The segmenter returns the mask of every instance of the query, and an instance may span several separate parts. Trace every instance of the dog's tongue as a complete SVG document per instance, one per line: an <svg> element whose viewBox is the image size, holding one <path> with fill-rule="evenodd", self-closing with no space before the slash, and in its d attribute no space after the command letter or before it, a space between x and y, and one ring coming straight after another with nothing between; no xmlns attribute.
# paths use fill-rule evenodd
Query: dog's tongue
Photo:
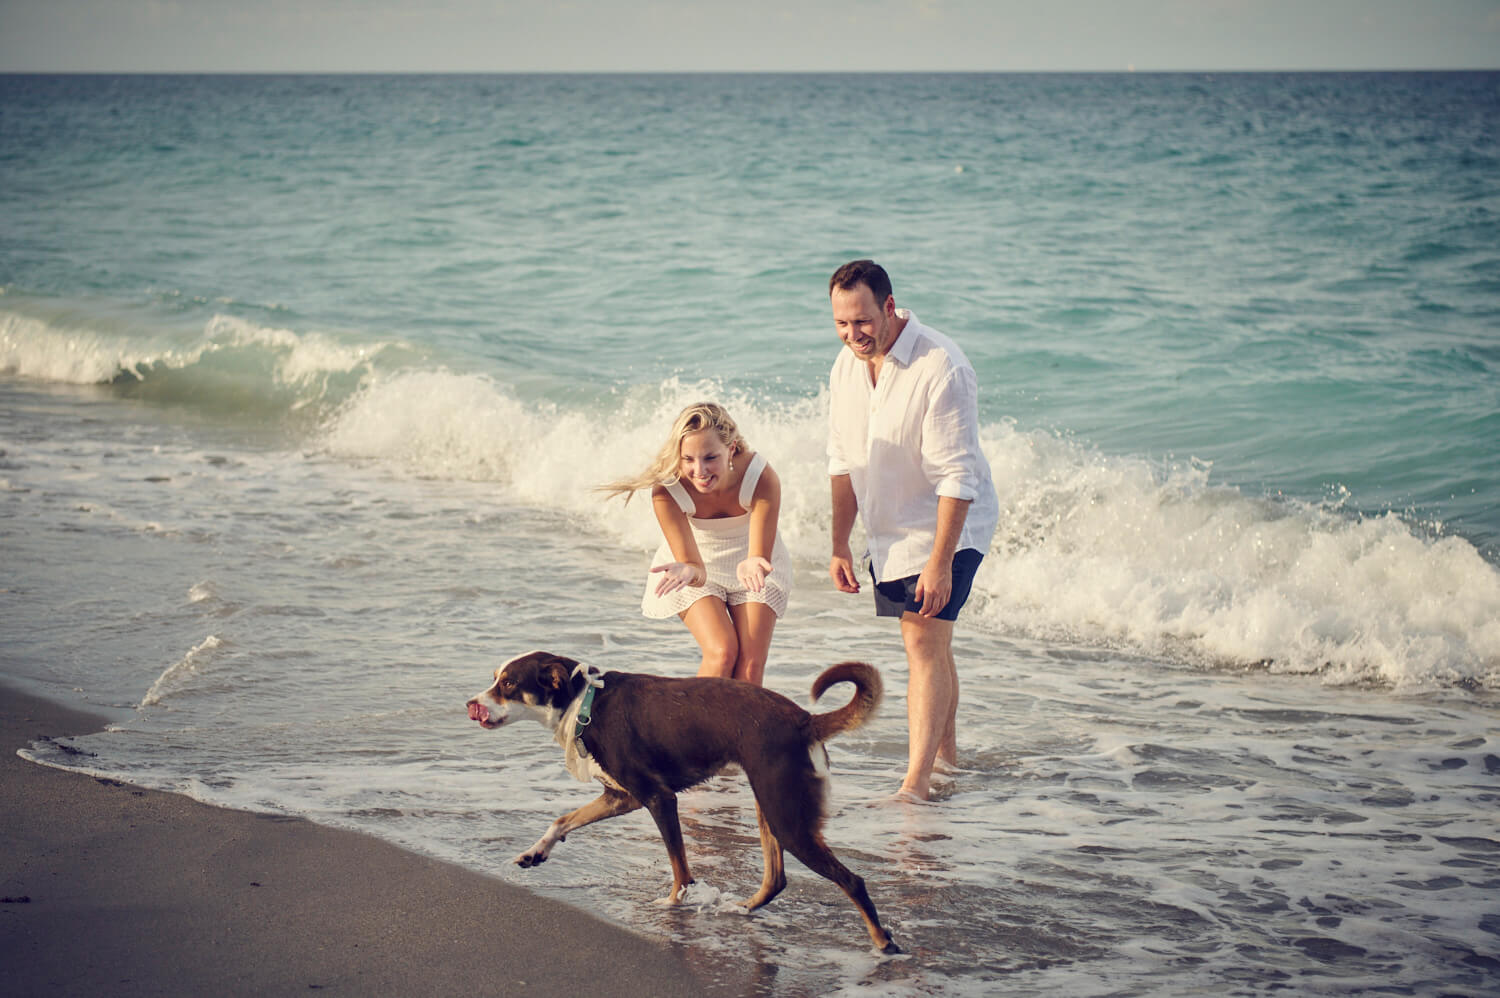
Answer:
<svg viewBox="0 0 1500 998"><path fill-rule="evenodd" d="M468 706L468 715L471 720L478 721L482 723L488 721L488 713L486 709L482 704L476 703L470 703Z"/></svg>

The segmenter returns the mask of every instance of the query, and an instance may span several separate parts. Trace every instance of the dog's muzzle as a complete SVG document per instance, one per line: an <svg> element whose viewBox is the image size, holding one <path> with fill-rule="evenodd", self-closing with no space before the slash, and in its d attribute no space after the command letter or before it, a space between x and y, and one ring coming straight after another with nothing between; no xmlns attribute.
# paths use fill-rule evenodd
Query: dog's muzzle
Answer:
<svg viewBox="0 0 1500 998"><path fill-rule="evenodd" d="M503 712L498 716L492 716L488 706L477 700L472 700L467 703L469 719L476 721L482 726L486 728L498 727L504 723L505 717Z"/></svg>

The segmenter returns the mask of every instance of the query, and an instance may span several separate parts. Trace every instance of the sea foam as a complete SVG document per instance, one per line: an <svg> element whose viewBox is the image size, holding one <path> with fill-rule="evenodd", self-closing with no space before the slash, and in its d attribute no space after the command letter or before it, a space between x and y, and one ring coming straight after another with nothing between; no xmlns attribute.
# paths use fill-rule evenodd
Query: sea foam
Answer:
<svg viewBox="0 0 1500 998"><path fill-rule="evenodd" d="M229 378L244 394L276 400L294 409L317 401L333 406L347 397L386 350L401 354L400 344L267 326L230 315L216 314L197 328L137 328L106 315L35 316L17 312L0 312L0 371L37 381L88 386L126 381L191 398L218 392Z"/></svg>
<svg viewBox="0 0 1500 998"><path fill-rule="evenodd" d="M182 658L168 667L153 683L138 705L142 708L159 704L166 697L183 686L190 678L199 674L214 652L222 646L222 640L214 635L210 635L188 651Z"/></svg>
<svg viewBox="0 0 1500 998"><path fill-rule="evenodd" d="M44 320L11 313L0 314L0 371L39 381L80 385L108 383L122 372L135 370L138 365L154 363L160 355L154 351L136 351L115 339L84 328L60 327Z"/></svg>
<svg viewBox="0 0 1500 998"><path fill-rule="evenodd" d="M983 442L1000 493L1002 517L965 619L995 632L1087 643L1164 657L1191 665L1315 673L1334 683L1500 686L1500 573L1461 537L1428 535L1393 514L1358 516L1338 507L1249 494L1213 481L1210 464L1107 455L1050 432L999 424L984 427ZM823 444L828 403L824 395L791 401L752 398L711 383L672 379L619 396L564 405L520 402L506 386L486 376L431 371L406 373L367 384L326 426L320 443L334 456L380 462L422 477L494 482L511 501L556 512L629 547L652 548L661 537L646 503L605 502L596 486L636 473L655 455L680 407L702 398L726 403L753 449L764 451L783 480L780 528L804 578L822 575L830 520Z"/></svg>

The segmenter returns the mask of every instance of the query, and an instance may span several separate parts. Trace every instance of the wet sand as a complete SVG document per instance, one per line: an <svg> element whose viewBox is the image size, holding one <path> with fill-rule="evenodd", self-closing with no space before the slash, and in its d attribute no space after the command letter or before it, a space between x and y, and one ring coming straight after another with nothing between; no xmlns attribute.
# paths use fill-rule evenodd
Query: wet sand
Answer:
<svg viewBox="0 0 1500 998"><path fill-rule="evenodd" d="M323 993L354 995L447 996L476 993L512 996L734 996L754 990L746 976L716 961L709 974L691 965L692 954L668 942L650 939L501 881L414 854L362 834L318 826L305 820L215 808L182 797L32 764L14 753L36 739L98 730L104 719L0 686L0 952L5 954L0 990L9 995L269 995Z"/></svg>

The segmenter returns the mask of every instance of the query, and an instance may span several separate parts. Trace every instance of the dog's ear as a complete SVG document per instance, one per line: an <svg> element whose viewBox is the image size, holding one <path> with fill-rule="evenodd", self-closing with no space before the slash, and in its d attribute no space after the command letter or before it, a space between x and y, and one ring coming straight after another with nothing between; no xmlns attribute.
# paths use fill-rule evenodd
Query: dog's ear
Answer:
<svg viewBox="0 0 1500 998"><path fill-rule="evenodd" d="M540 685L545 689L556 691L570 687L571 671L559 661L549 662L538 677Z"/></svg>

